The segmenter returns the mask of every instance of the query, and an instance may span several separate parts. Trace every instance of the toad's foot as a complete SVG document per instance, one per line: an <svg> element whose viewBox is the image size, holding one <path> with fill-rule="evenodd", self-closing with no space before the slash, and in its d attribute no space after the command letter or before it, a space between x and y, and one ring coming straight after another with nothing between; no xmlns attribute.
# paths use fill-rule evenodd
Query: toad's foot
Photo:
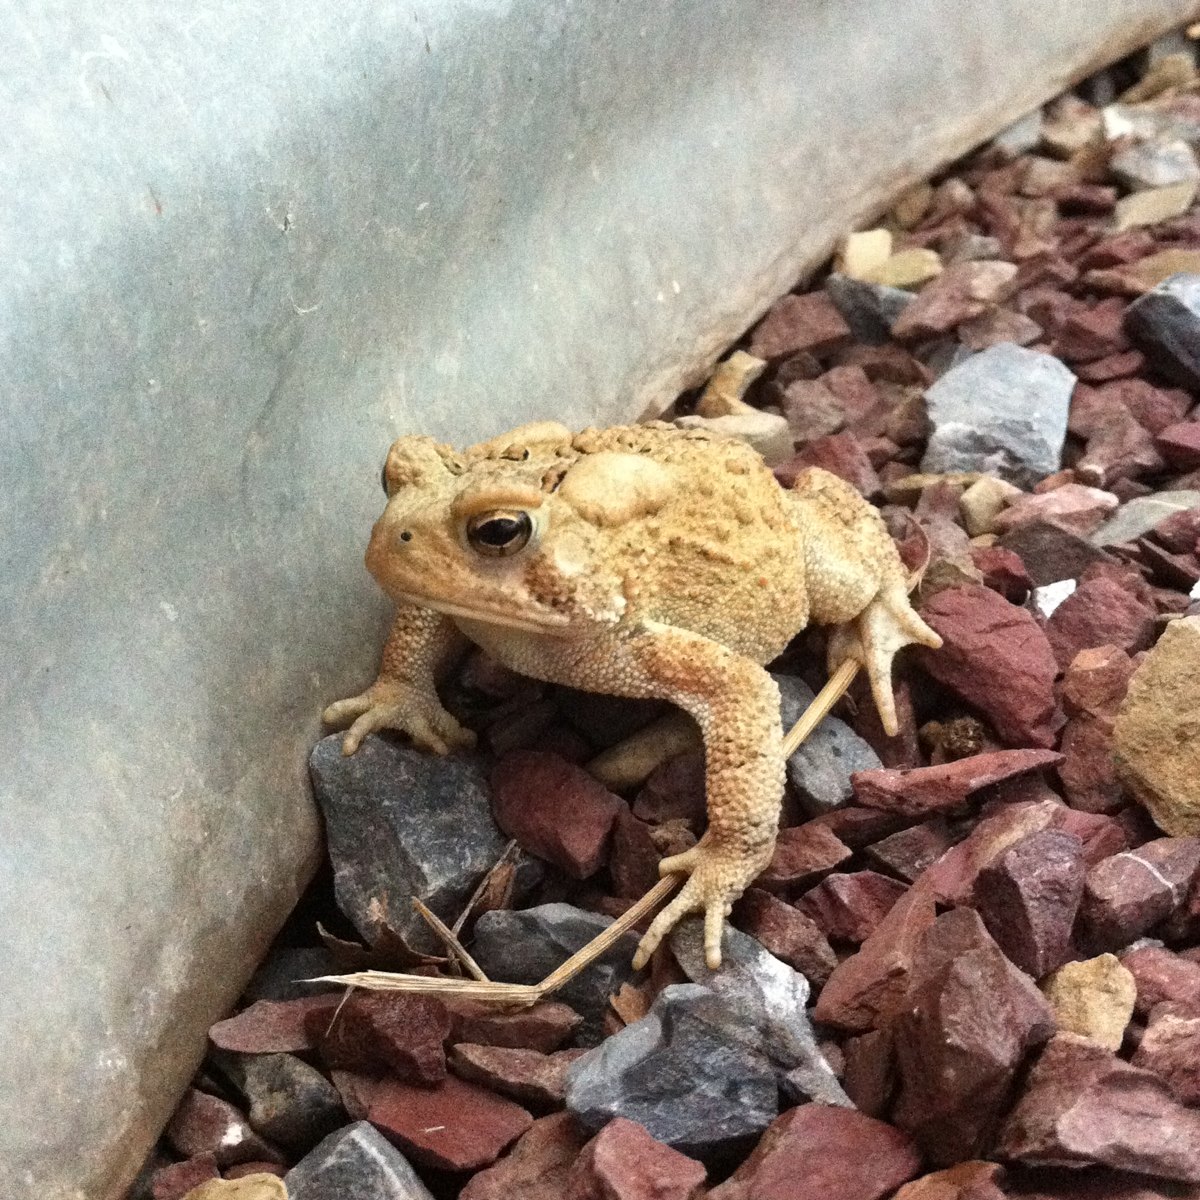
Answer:
<svg viewBox="0 0 1200 1200"><path fill-rule="evenodd" d="M401 682L379 679L360 695L332 703L323 713L324 723L334 726L350 725L343 741L343 754L354 755L366 734L383 729L396 730L407 734L417 746L444 755L455 749L468 749L475 744L475 734L461 725L441 704L436 695Z"/></svg>
<svg viewBox="0 0 1200 1200"><path fill-rule="evenodd" d="M878 594L854 620L835 629L830 637L828 649L828 668L831 674L847 660L856 662L867 670L873 696L885 733L894 737L899 730L892 684L892 665L895 654L906 645L917 643L936 649L941 647L942 640L913 609L902 586L895 583L885 583Z"/></svg>
<svg viewBox="0 0 1200 1200"><path fill-rule="evenodd" d="M705 920L704 946L708 968L715 970L721 966L721 943L724 919L730 914L734 903L770 860L771 845L757 852L712 843L706 839L684 853L662 860L659 866L660 874L686 873L690 876L677 896L654 920L640 942L633 960L634 969L642 969L662 940L683 917L694 912L703 912Z"/></svg>

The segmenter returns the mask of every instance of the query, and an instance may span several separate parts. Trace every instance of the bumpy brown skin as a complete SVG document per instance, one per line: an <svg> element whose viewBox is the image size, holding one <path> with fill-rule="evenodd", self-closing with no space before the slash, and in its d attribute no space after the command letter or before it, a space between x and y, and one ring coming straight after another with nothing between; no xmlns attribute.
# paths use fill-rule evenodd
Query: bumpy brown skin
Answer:
<svg viewBox="0 0 1200 1200"><path fill-rule="evenodd" d="M439 754L473 740L437 699L436 676L466 638L518 673L608 695L669 699L697 719L705 740L709 824L696 848L661 863L661 871L688 873L688 881L643 937L636 960L640 966L685 912L704 911L708 965L719 967L722 923L733 903L767 863L774 847L784 776L778 690L764 668L810 620L838 626L831 644L831 669L850 656L866 667L885 728L896 729L890 665L897 649L913 641L936 647L941 642L909 606L902 564L877 512L834 475L813 468L785 492L753 450L737 441L659 424L571 432L550 422L526 426L459 454L424 437L404 437L391 446L384 474L390 499L371 536L366 565L399 606L378 680L362 695L330 705L324 717L332 725L352 722L343 747L352 754L367 731L399 729ZM486 555L468 534L468 523L496 512L529 516L532 534L526 543Z"/></svg>

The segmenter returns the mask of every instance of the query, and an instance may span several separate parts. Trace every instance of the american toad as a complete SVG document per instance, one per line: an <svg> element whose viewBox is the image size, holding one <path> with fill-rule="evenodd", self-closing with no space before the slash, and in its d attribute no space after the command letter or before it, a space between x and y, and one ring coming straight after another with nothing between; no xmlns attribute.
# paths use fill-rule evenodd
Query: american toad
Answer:
<svg viewBox="0 0 1200 1200"><path fill-rule="evenodd" d="M688 881L643 937L636 959L640 965L685 912L704 911L708 963L719 966L722 918L771 858L785 779L778 689L764 668L809 621L838 626L830 640L830 668L853 656L866 668L885 730L897 727L890 677L893 655L907 643L941 644L908 603L903 566L878 514L846 482L817 468L802 474L791 491L782 489L755 451L738 441L655 423L580 432L550 422L533 424L460 452L421 436L402 437L389 450L382 478L389 500L371 535L366 566L399 606L377 681L360 695L330 705L325 721L350 726L343 749L352 754L370 730L393 728L439 754L471 744L473 738L441 704L435 687L439 672L468 638L512 670L555 683L619 696L666 698L693 715L705 738L708 828L696 847L662 862L661 871L685 873Z"/></svg>

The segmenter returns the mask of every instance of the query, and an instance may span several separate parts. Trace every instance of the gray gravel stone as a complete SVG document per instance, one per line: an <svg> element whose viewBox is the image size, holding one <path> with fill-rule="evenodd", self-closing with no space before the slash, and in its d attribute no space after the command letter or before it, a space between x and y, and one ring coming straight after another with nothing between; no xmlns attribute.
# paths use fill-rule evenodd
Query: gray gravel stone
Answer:
<svg viewBox="0 0 1200 1200"><path fill-rule="evenodd" d="M1006 343L979 353L949 370L926 391L927 412L934 429L920 467L923 472L980 471L996 474L1018 486L1029 487L1041 477L1059 470L1075 376L1055 357Z"/></svg>
<svg viewBox="0 0 1200 1200"><path fill-rule="evenodd" d="M505 982L532 984L538 983L611 924L611 919L564 903L552 903L524 910L487 912L476 923L471 953L489 978ZM601 1039L603 1018L610 998L633 974L631 962L639 938L627 932L608 952L560 990L556 997L575 1009L584 1018L575 1041L580 1045L594 1045Z"/></svg>
<svg viewBox="0 0 1200 1200"><path fill-rule="evenodd" d="M1109 164L1111 172L1128 188L1139 191L1168 186L1200 178L1200 166L1190 145L1184 140L1161 140L1155 139L1134 144L1114 155Z"/></svg>
<svg viewBox="0 0 1200 1200"><path fill-rule="evenodd" d="M992 145L1008 156L1015 158L1036 149L1042 136L1043 118L1042 110L1039 108L1018 119L1002 130L992 140Z"/></svg>
<svg viewBox="0 0 1200 1200"><path fill-rule="evenodd" d="M222 1053L214 1056L220 1067L247 1101L249 1123L256 1132L294 1152L308 1150L344 1122L346 1115L338 1092L320 1072L296 1056L283 1053L257 1055Z"/></svg>
<svg viewBox="0 0 1200 1200"><path fill-rule="evenodd" d="M837 1105L852 1106L817 1045L806 1011L810 988L804 976L768 952L757 940L726 924L722 941L722 965L715 973L706 966L703 942L703 919L696 917L681 922L671 934L671 950L688 979L720 996L736 1011L741 1027L758 1031L761 1050L778 1071L779 1081L795 1102L810 1100Z"/></svg>
<svg viewBox="0 0 1200 1200"><path fill-rule="evenodd" d="M1137 497L1123 504L1112 517L1092 534L1091 541L1098 546L1107 546L1131 541L1145 534L1161 521L1172 514L1200 506L1200 490L1180 489L1165 491L1142 497Z"/></svg>
<svg viewBox="0 0 1200 1200"><path fill-rule="evenodd" d="M825 289L858 341L868 344L882 344L889 341L891 326L915 296L907 290L872 283L833 273L825 281Z"/></svg>
<svg viewBox="0 0 1200 1200"><path fill-rule="evenodd" d="M255 972L243 994L246 999L254 1001L264 999L278 1001L294 999L324 991L339 991L338 985L319 985L303 981L338 973L339 965L331 953L323 947L281 947L274 950Z"/></svg>
<svg viewBox="0 0 1200 1200"><path fill-rule="evenodd" d="M788 778L806 812L814 816L842 807L852 799L851 772L879 768L881 763L871 746L842 720L831 716L825 718L809 737L790 757L787 764ZM798 677L772 674L781 692L781 718L785 735L816 697L811 689Z"/></svg>
<svg viewBox="0 0 1200 1200"><path fill-rule="evenodd" d="M663 988L647 1016L605 1040L600 1047L574 1064L567 1075L567 1108L593 1131L619 1116L641 1124L656 1138L691 1156L707 1159L730 1149L743 1149L767 1128L778 1112L776 1073L763 1051L760 1031L746 1023L737 1006L704 986L684 984Z"/></svg>
<svg viewBox="0 0 1200 1200"><path fill-rule="evenodd" d="M1200 390L1200 274L1181 273L1170 277L1131 304L1125 313L1125 328L1131 338L1152 364L1165 375L1192 391Z"/></svg>
<svg viewBox="0 0 1200 1200"><path fill-rule="evenodd" d="M328 1136L284 1177L290 1200L433 1200L433 1196L421 1181L408 1160L369 1123L361 1120Z"/></svg>
<svg viewBox="0 0 1200 1200"><path fill-rule="evenodd" d="M372 944L389 928L413 947L431 953L443 949L410 905L416 895L446 921L453 921L483 875L501 855L507 842L492 820L486 776L476 758L434 756L387 737L369 736L354 756L343 756L340 733L323 738L312 751L310 767L315 793L323 813L338 903L365 939Z"/></svg>

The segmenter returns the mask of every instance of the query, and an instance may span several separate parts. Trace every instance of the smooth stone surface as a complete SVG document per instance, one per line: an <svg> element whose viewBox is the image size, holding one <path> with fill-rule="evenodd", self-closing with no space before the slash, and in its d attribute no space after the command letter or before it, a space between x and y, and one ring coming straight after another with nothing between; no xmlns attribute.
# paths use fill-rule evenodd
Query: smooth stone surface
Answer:
<svg viewBox="0 0 1200 1200"><path fill-rule="evenodd" d="M290 1200L408 1200L432 1200L432 1196L406 1158L366 1121L359 1121L330 1135L301 1160L284 1178Z"/></svg>
<svg viewBox="0 0 1200 1200"><path fill-rule="evenodd" d="M285 11L219 1L189 9L142 0L83 0L75 5L5 7L0 221L4 503L0 657L7 670L1 740L0 919L11 935L0 984L0 1023L26 1049L0 1069L0 1194L19 1200L114 1200L131 1180L204 1051L204 1030L228 1010L315 866L319 823L305 796L304 766L322 706L370 681L387 609L360 565L367 529L380 507L377 470L389 439L414 429L461 443L549 414L576 425L631 417L699 381L705 368L849 229L913 181L1057 92L1063 81L1183 20L1183 0L1094 0L1085 23L1060 9L1006 0L959 22L932 0L869 1L850 23L839 7L760 0L642 8L446 0L428 9L293 0ZM933 43L946 48L936 71L913 72ZM870 87L846 62L870 63Z"/></svg>
<svg viewBox="0 0 1200 1200"><path fill-rule="evenodd" d="M934 427L920 468L926 472L979 471L996 474L1017 486L1030 487L1039 478L1059 470L1075 376L1065 365L1052 356L1007 343L974 355L948 371L925 393L928 415Z"/></svg>
<svg viewBox="0 0 1200 1200"><path fill-rule="evenodd" d="M560 902L518 911L494 911L483 915L476 923L471 953L489 978L505 982L532 984L538 983L611 924L611 919ZM611 995L633 976L632 959L639 938L626 932L609 951L561 989L556 995L584 1018L576 1039L579 1045L593 1045L600 1039L602 1022Z"/></svg>
<svg viewBox="0 0 1200 1200"><path fill-rule="evenodd" d="M369 944L392 932L415 949L437 954L443 948L410 903L415 895L447 922L453 922L483 876L501 856L507 843L492 817L487 780L478 760L467 756L440 757L421 751L392 736L368 736L354 755L343 755L340 733L321 739L309 758L314 790L323 812L338 904Z"/></svg>
<svg viewBox="0 0 1200 1200"><path fill-rule="evenodd" d="M568 1074L567 1108L591 1129L598 1129L616 1116L641 1123L655 1139L702 1160L729 1149L743 1148L769 1125L777 1113L776 1073L765 1053L760 1031L744 1023L735 1003L698 984L679 984L664 988L647 1016L606 1039L599 1048L573 1065Z"/></svg>

